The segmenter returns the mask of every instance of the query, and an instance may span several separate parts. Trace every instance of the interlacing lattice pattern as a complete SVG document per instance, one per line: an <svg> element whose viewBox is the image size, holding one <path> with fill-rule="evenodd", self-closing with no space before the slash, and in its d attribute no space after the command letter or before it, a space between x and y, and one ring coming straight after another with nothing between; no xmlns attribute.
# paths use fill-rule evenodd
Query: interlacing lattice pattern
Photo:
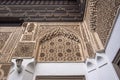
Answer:
<svg viewBox="0 0 120 80"><path fill-rule="evenodd" d="M65 24L57 24L53 23L55 24L47 24L49 25L44 24L40 24L38 27L38 32L37 36L39 40L38 39L39 43L38 53L37 60L40 62L80 62L84 60L82 50L82 42L80 38L81 36L77 34L81 34L80 32L80 28L78 24L74 25L76 24L72 25L68 24L69 25Z"/></svg>
<svg viewBox="0 0 120 80"><path fill-rule="evenodd" d="M39 52L39 56L38 58L40 62L50 62L48 61L53 62L57 62L55 61L60 62L71 62L69 61L75 62L73 61L78 62L82 60L82 58L81 53L79 45L81 44L77 42L66 37L62 36L58 36L53 38L52 39L45 42L40 45Z"/></svg>

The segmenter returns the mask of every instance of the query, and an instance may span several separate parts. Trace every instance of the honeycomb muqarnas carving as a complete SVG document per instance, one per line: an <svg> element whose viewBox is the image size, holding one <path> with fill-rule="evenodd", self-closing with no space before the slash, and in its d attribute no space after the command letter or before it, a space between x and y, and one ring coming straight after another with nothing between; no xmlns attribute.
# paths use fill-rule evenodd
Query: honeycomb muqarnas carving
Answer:
<svg viewBox="0 0 120 80"><path fill-rule="evenodd" d="M32 57L33 55L34 47L35 43L33 42L19 42L15 50L13 57Z"/></svg>

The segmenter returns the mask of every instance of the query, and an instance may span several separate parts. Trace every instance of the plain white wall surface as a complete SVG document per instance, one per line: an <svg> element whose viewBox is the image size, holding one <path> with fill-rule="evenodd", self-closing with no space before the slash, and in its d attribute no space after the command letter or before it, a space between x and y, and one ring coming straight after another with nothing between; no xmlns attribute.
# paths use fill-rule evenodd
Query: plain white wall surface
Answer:
<svg viewBox="0 0 120 80"><path fill-rule="evenodd" d="M55 75L53 76L57 75L61 76L62 75L85 75L86 73L86 67L85 63L37 63L35 73L35 75L41 75L41 76L45 75L43 76L48 75L52 75L50 76ZM34 77L35 79L35 76Z"/></svg>
<svg viewBox="0 0 120 80"><path fill-rule="evenodd" d="M87 74L87 80L99 80L98 77L98 75L97 70L95 70Z"/></svg>
<svg viewBox="0 0 120 80"><path fill-rule="evenodd" d="M112 62L116 55L116 54L120 47L120 11L119 9L118 16L117 15L116 19L113 30L108 43L106 48L105 52L111 62Z"/></svg>
<svg viewBox="0 0 120 80"><path fill-rule="evenodd" d="M84 67L86 67L84 63L37 63L35 73L37 75L85 75L86 73L86 68Z"/></svg>
<svg viewBox="0 0 120 80"><path fill-rule="evenodd" d="M99 80L119 80L117 76L116 77L116 73L115 75L114 72L111 66L107 64L108 65L105 65L102 67L98 69L98 74Z"/></svg>
<svg viewBox="0 0 120 80"><path fill-rule="evenodd" d="M20 73L18 73L16 63L16 59L12 59L12 61L14 64L14 65L11 70L8 77L8 80L32 80L32 76L28 73L28 75L25 70L26 70L27 65L32 62L34 62L34 59L23 59L22 66L23 71ZM24 75L25 77L26 75L27 79L24 79ZM25 73L26 73L26 74L25 75ZM28 76L29 76L30 77L28 77Z"/></svg>

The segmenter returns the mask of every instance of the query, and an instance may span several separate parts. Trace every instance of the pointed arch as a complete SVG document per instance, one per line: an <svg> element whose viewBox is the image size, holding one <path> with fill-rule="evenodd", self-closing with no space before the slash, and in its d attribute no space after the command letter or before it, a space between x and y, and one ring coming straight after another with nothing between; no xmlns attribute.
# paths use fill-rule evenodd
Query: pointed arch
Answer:
<svg viewBox="0 0 120 80"><path fill-rule="evenodd" d="M39 39L40 43L40 44L52 39L53 38L58 36L62 36L67 37L67 38L79 43L80 43L80 40L78 36L74 33L63 28L58 27L60 28L55 28L55 29L49 32L44 35Z"/></svg>

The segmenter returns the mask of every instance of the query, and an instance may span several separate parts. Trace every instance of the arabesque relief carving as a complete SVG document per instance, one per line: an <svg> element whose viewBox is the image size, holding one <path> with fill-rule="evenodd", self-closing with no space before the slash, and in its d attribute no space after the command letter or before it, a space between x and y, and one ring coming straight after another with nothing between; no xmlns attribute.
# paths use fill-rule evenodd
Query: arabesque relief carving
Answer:
<svg viewBox="0 0 120 80"><path fill-rule="evenodd" d="M80 40L77 38L79 37L77 37L73 34L67 31L67 33L64 29L60 28L55 29L53 32L46 34L42 39L41 37L40 43L42 43L55 37L63 35L61 36L63 36L75 41L79 43L80 43Z"/></svg>
<svg viewBox="0 0 120 80"><path fill-rule="evenodd" d="M81 62L82 60L82 52L80 51L81 49L79 45L81 44L69 38L65 37L61 35L58 36L54 37L51 39L44 42L39 45L40 47L39 46L39 51L38 55L39 53L38 60L40 62Z"/></svg>
<svg viewBox="0 0 120 80"><path fill-rule="evenodd" d="M38 54L38 61L41 62L79 62L83 61L81 46L80 36L79 36L75 33L71 31L69 30L71 30L69 26L66 28L67 25L64 26L64 25L61 26L60 24L59 26L57 25L55 26L54 24L54 27L52 26L50 24L48 33L44 34L40 39ZM79 26L75 26L77 25L74 26L79 28ZM52 27L52 31L51 28L51 26ZM75 27L74 29L76 29Z"/></svg>

